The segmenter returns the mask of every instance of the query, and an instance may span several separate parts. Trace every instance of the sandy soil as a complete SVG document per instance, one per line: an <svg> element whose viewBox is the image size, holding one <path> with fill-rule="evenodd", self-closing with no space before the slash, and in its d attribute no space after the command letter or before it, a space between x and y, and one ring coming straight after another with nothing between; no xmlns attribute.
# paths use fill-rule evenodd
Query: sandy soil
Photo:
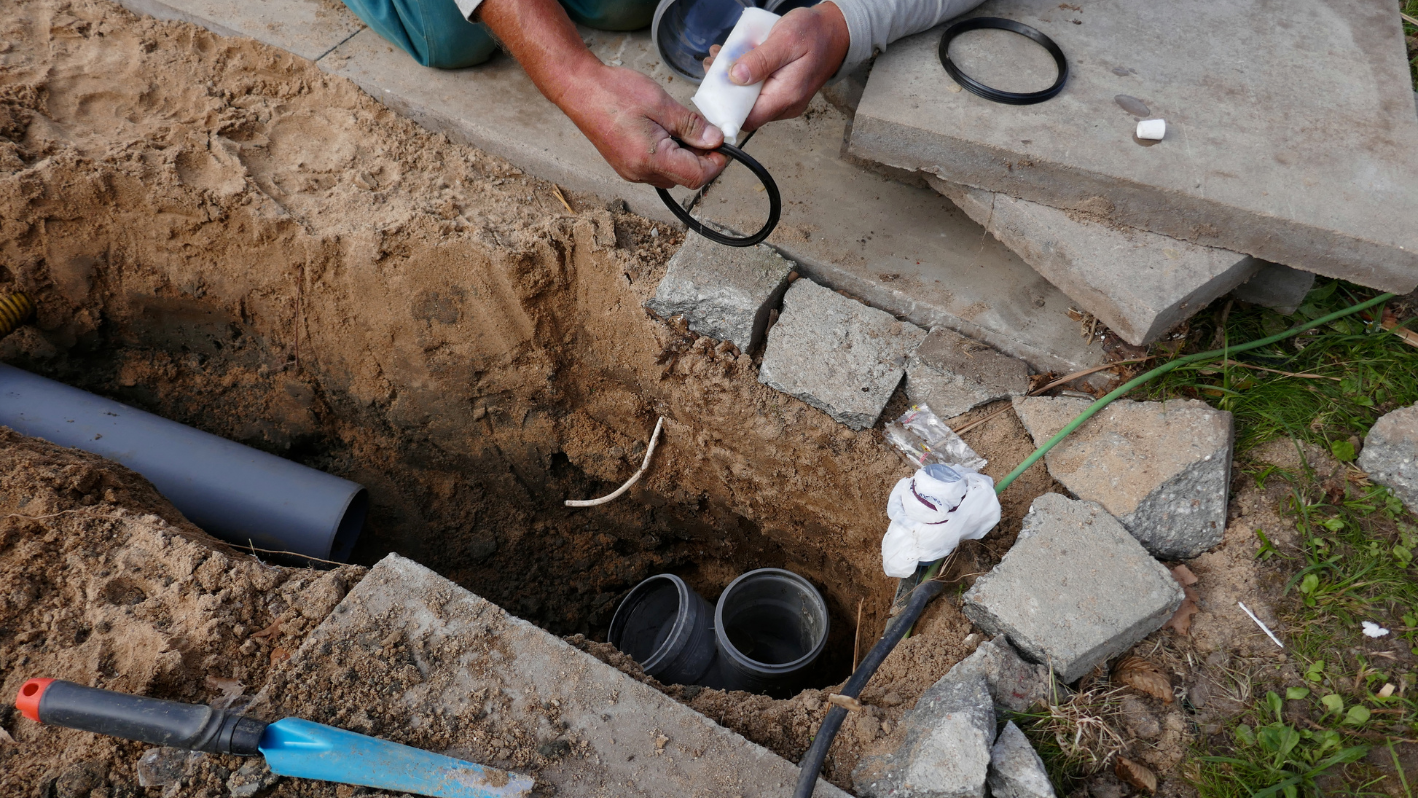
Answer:
<svg viewBox="0 0 1418 798"><path fill-rule="evenodd" d="M267 565L230 549L189 523L136 474L93 456L0 429L0 694L7 697L0 721L14 742L0 741L0 795L139 795L133 765L146 746L68 730L44 728L20 717L8 701L28 677L47 676L115 690L198 703L221 701L239 707L264 685L269 674L330 611L365 569L351 565L326 573Z"/></svg>

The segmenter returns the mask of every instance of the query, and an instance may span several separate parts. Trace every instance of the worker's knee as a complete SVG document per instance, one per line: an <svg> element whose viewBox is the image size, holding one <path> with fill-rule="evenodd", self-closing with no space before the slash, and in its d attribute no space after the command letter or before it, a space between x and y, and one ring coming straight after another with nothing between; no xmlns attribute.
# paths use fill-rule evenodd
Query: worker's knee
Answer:
<svg viewBox="0 0 1418 798"><path fill-rule="evenodd" d="M625 31L641 29L650 25L657 4L656 0L560 0L571 18L578 23L595 29L613 31Z"/></svg>
<svg viewBox="0 0 1418 798"><path fill-rule="evenodd" d="M406 51L421 65L442 69L453 69L474 66L489 59L498 46L489 31L481 24L469 22L460 12L453 0L344 0L345 4L367 25L386 40Z"/></svg>

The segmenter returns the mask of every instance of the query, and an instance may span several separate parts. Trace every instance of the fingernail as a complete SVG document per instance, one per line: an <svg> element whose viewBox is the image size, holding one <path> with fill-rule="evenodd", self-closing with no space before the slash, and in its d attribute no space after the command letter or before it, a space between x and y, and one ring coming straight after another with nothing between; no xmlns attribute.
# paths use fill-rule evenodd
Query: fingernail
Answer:
<svg viewBox="0 0 1418 798"><path fill-rule="evenodd" d="M737 64L730 71L731 78L738 84L745 85L750 82L751 76L748 68L742 64Z"/></svg>

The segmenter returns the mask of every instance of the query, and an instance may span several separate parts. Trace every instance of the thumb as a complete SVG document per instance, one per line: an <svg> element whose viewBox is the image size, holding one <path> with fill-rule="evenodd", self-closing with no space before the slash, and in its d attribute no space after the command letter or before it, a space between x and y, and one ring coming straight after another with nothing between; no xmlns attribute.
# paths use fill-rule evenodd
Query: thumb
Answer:
<svg viewBox="0 0 1418 798"><path fill-rule="evenodd" d="M729 71L730 80L739 85L751 85L764 80L797 58L793 50L790 36L778 36L771 32L768 39L760 45L741 56L732 66Z"/></svg>
<svg viewBox="0 0 1418 798"><path fill-rule="evenodd" d="M723 135L719 128L712 125L701 115L670 99L657 121L661 125L673 136L689 146L705 150L713 150L723 144Z"/></svg>

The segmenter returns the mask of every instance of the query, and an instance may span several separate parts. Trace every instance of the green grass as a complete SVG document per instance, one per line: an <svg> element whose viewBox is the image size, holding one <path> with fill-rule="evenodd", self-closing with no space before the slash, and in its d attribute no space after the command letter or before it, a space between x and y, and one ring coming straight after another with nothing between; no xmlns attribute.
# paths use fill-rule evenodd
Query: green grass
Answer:
<svg viewBox="0 0 1418 798"><path fill-rule="evenodd" d="M1341 462L1355 460L1354 441L1361 440L1380 414L1418 401L1418 350L1372 324L1351 316L1287 341L1240 355L1235 365L1205 364L1180 368L1134 394L1133 398L1197 397L1234 413L1242 472L1261 483L1284 479L1290 493L1283 509L1297 523L1298 547L1281 551L1264 538L1260 555L1286 574L1285 599L1277 611L1285 621L1290 655L1302 678L1289 685L1272 676L1268 691L1228 729L1232 740L1220 750L1199 750L1184 770L1203 797L1319 795L1325 783L1348 794L1380 794L1380 774L1359 760L1375 747L1418 738L1418 684L1411 666L1369 653L1359 624L1368 619L1393 630L1384 647L1418 655L1418 519L1384 488L1368 484L1354 468L1342 485L1311 472L1286 473L1269 466L1249 464L1243 453L1272 440L1289 437L1322 446ZM1336 281L1321 281L1294 316L1218 303L1190 326L1185 337L1157 353L1166 358L1260 338L1374 296L1373 292ZM1291 721L1281 713L1282 695L1309 708ZM1401 774L1399 795L1413 796L1415 774Z"/></svg>
<svg viewBox="0 0 1418 798"><path fill-rule="evenodd" d="M1413 18L1418 19L1418 0L1400 0L1399 6L1402 12ZM1415 91L1418 91L1418 53L1411 53L1410 60L1410 67ZM1418 27L1404 21L1404 31L1407 36L1413 36L1418 35Z"/></svg>

